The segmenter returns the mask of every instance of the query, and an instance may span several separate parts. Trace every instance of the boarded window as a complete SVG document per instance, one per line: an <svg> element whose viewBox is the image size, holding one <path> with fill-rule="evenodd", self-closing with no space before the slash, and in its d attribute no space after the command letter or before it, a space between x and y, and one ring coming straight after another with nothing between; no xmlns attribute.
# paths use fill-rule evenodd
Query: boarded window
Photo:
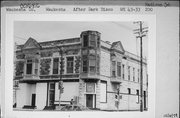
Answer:
<svg viewBox="0 0 180 118"><path fill-rule="evenodd" d="M100 102L107 102L107 82L101 82L100 87Z"/></svg>

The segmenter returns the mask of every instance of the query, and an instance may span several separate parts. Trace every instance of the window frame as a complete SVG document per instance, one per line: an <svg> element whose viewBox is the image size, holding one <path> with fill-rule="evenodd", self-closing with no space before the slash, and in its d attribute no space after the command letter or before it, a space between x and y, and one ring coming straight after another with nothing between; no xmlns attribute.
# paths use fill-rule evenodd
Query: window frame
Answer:
<svg viewBox="0 0 180 118"><path fill-rule="evenodd" d="M83 47L88 47L89 45L89 35L83 35ZM85 42L85 40L86 40L86 41Z"/></svg>
<svg viewBox="0 0 180 118"><path fill-rule="evenodd" d="M52 74L56 75L54 74L59 74L59 71L60 61L59 57L56 57L54 58L53 59L52 72ZM57 63L56 61L55 63L55 59L58 59ZM57 65L57 67L58 68L53 68L56 67L55 65L56 63ZM57 73L53 73L56 71L54 70L56 69Z"/></svg>
<svg viewBox="0 0 180 118"><path fill-rule="evenodd" d="M112 72L112 77L116 77L116 61L112 61L111 63L112 65L112 69L111 74Z"/></svg>
<svg viewBox="0 0 180 118"><path fill-rule="evenodd" d="M74 56L69 56L67 57L66 58L66 73L69 74L73 74L74 72ZM68 58L72 58L73 60L72 61L68 61ZM73 65L71 67L67 66L70 64L68 63L72 63L69 65ZM69 70L69 69L71 69L70 73Z"/></svg>
<svg viewBox="0 0 180 118"><path fill-rule="evenodd" d="M121 62L117 62L117 76L120 77L121 77Z"/></svg>
<svg viewBox="0 0 180 118"><path fill-rule="evenodd" d="M32 75L33 73L33 60L31 59L27 59L26 62L26 75ZM30 63L31 65L31 73L28 73L28 69L29 71L28 66ZM28 62L29 61L31 62Z"/></svg>
<svg viewBox="0 0 180 118"><path fill-rule="evenodd" d="M128 66L128 79L130 82L131 79L130 73L131 75L130 71L130 68L132 67Z"/></svg>
<svg viewBox="0 0 180 118"><path fill-rule="evenodd" d="M135 68L133 66L133 80L135 83Z"/></svg>

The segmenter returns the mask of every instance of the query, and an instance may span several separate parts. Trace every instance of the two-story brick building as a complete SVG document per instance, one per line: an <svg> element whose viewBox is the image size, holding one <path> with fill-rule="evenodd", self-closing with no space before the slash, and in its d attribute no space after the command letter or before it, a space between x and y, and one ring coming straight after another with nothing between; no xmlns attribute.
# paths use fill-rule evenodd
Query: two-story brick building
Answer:
<svg viewBox="0 0 180 118"><path fill-rule="evenodd" d="M38 41L32 38L28 39L25 44L17 46L15 57L15 64L14 81L19 81L19 89L16 90L16 99L17 107L20 108L31 106L35 107L35 105L37 109L44 109L45 107L59 105L59 90L58 88L60 77L62 77L64 91L61 95L61 105L70 104L70 100L73 99L82 105L91 108L95 108L103 110L115 110L119 108L121 110L140 110L140 57L126 51L120 41L111 43L102 40L100 35L104 35L96 31L85 31L80 34L80 37L76 38L42 42L38 42ZM143 105L145 109L148 107L148 94L147 67L147 60L143 59ZM117 97L117 91L119 87L119 99L115 97ZM117 105L117 101L119 101L119 106Z"/></svg>

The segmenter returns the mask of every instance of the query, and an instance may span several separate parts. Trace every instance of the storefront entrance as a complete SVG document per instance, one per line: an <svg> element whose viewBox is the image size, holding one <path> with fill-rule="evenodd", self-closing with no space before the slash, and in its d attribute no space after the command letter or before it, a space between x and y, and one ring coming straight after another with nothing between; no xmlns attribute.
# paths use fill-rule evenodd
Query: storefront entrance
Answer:
<svg viewBox="0 0 180 118"><path fill-rule="evenodd" d="M49 106L53 106L54 105L55 97L55 83L50 83L49 86Z"/></svg>

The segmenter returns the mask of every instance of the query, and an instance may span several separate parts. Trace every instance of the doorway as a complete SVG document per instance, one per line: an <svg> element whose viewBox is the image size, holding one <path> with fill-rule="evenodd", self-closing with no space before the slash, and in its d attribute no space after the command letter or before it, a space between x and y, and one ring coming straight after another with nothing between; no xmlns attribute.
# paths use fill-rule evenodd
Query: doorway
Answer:
<svg viewBox="0 0 180 118"><path fill-rule="evenodd" d="M93 95L91 94L86 94L86 107L93 108Z"/></svg>
<svg viewBox="0 0 180 118"><path fill-rule="evenodd" d="M31 105L31 106L35 106L36 96L36 94L32 94Z"/></svg>
<svg viewBox="0 0 180 118"><path fill-rule="evenodd" d="M50 83L49 86L49 106L53 106L54 105L55 97L55 83Z"/></svg>

